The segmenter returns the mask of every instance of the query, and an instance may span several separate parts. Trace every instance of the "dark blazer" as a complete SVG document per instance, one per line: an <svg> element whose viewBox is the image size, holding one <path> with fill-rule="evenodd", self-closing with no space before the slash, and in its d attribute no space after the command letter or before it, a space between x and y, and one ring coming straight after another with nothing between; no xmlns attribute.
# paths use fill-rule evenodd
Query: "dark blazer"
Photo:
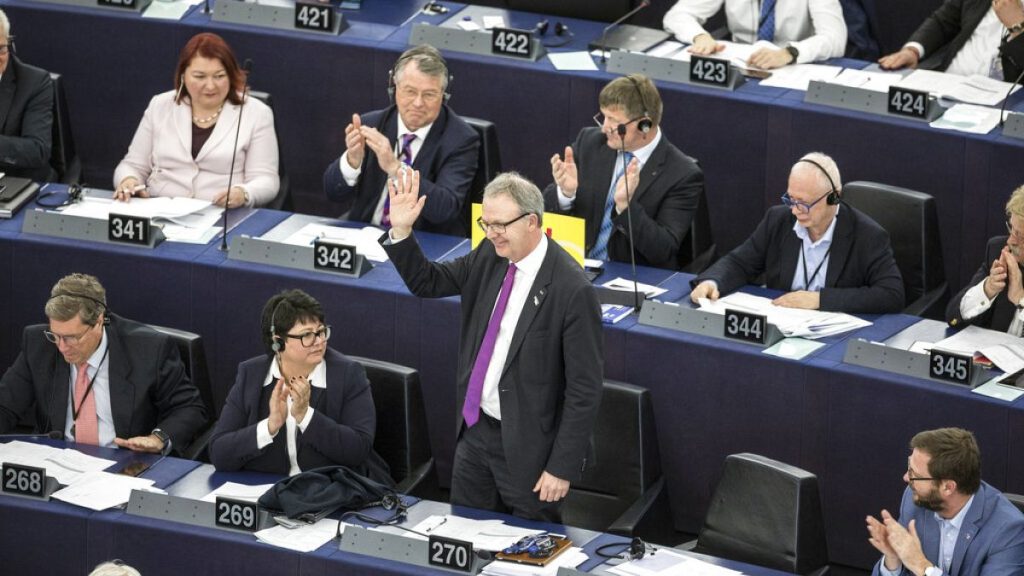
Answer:
<svg viewBox="0 0 1024 576"><path fill-rule="evenodd" d="M1024 573L1024 517L1009 500L989 484L982 482L964 518L954 549L949 572L949 576L1015 576ZM935 564L939 562L940 525L933 512L914 504L911 490L907 488L904 492L900 509L899 522L906 528L913 519L925 557ZM879 576L881 560L874 565L873 576ZM899 573L903 576L913 574L904 567Z"/></svg>
<svg viewBox="0 0 1024 576"><path fill-rule="evenodd" d="M820 310L855 313L897 313L905 306L903 283L890 246L888 234L866 214L844 204L838 212L824 288L820 294ZM692 281L693 287L705 280L715 280L722 295L754 281L763 274L768 288L790 292L803 243L792 230L796 219L786 206L772 206L752 235L744 242Z"/></svg>
<svg viewBox="0 0 1024 576"><path fill-rule="evenodd" d="M413 163L413 168L421 172L420 193L428 197L416 227L425 231L462 236L468 235L461 211L477 170L480 140L475 130L444 105L429 132ZM346 218L353 221L370 222L386 183L386 175L379 167L375 154L367 147L360 176L355 186L347 186L336 158L329 164L324 174L323 185L329 199L351 204ZM393 105L385 109L361 115L363 125L375 127L393 143L397 139L398 123L397 107Z"/></svg>
<svg viewBox="0 0 1024 576"><path fill-rule="evenodd" d="M548 242L547 252L519 318L499 384L502 444L512 466L513 483L530 490L544 470L559 478L576 482L585 466L602 389L603 347L600 309L594 289L586 279L580 266L556 243ZM457 429L462 429L462 408L470 375L509 262L496 254L492 242L483 240L469 255L439 264L427 261L413 236L396 244L385 244L385 249L413 295L434 298L461 295L462 324L457 379L458 414Z"/></svg>
<svg viewBox="0 0 1024 576"><path fill-rule="evenodd" d="M16 176L29 178L39 181L51 181L55 175L50 165L53 118L53 85L49 73L39 68L22 63L15 55L10 54L7 68L0 79L0 171Z"/></svg>
<svg viewBox="0 0 1024 576"><path fill-rule="evenodd" d="M992 262L999 258L1001 250L1006 246L1007 235L990 238L987 244L985 260L967 285L949 301L946 311L947 322L952 326L958 326L975 325L999 331L1006 332L1016 312L1016 306L1010 302L1005 289L996 296L989 309L975 317L968 319L963 318L960 312L960 303L968 290L981 282L988 276Z"/></svg>
<svg viewBox="0 0 1024 576"><path fill-rule="evenodd" d="M934 61L938 62L937 69L944 70L950 65L957 54L969 39L992 5L991 0L945 0L922 24L913 34L909 41L920 43L925 49L926 64L932 62L931 57L941 52L941 56ZM1003 42L1000 49L1005 79L1012 82L1024 69L1024 35L1020 35L1011 42Z"/></svg>
<svg viewBox="0 0 1024 576"><path fill-rule="evenodd" d="M678 253L697 209L704 184L703 174L696 161L681 152L662 135L662 139L640 171L640 182L630 205L637 264L674 269L678 269ZM615 170L616 151L607 146L605 135L596 127L582 129L573 145L574 158L577 164L579 185L572 209L564 212L559 209L556 184L550 184L545 191L545 210L580 217L586 220L586 252L590 251L596 241L604 215L604 208ZM630 262L628 215L624 212L612 218L613 229L608 245L609 260Z"/></svg>
<svg viewBox="0 0 1024 576"><path fill-rule="evenodd" d="M327 367L326 389L311 387L310 407L314 409L314 414L305 432L296 432L297 463L303 471L324 466L341 465L360 470L373 451L376 417L372 393L363 366L329 347L325 356ZM218 470L250 470L282 474L289 474L287 436L283 429L274 437L274 441L262 450L258 449L256 425L269 416L269 401L274 384L263 386L273 357L262 355L242 362L239 366L237 376L211 438L210 450L211 460Z"/></svg>
<svg viewBox="0 0 1024 576"><path fill-rule="evenodd" d="M175 448L185 448L206 421L204 406L198 391L188 378L176 346L169 337L145 325L110 314L110 324L106 327L111 404L116 436L122 438L148 435L157 427L169 435ZM55 345L46 340L43 333L47 325L35 325L24 328L22 351L0 381L0 433L10 432L18 423L20 418L34 408L36 432L63 431L66 425L71 369Z"/></svg>

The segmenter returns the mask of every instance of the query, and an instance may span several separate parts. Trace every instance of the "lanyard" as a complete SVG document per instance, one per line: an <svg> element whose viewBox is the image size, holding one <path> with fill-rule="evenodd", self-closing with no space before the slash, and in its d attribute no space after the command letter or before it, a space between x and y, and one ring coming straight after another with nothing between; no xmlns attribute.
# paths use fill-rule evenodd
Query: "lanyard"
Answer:
<svg viewBox="0 0 1024 576"><path fill-rule="evenodd" d="M804 281L805 279L804 290L810 290L811 282L814 280L824 264L828 259L832 246L831 242L824 256L815 269L812 275L808 279L807 270L807 256L802 244L801 248L803 271Z"/></svg>
<svg viewBox="0 0 1024 576"><path fill-rule="evenodd" d="M99 373L100 369L105 361L109 351L109 345L97 366L96 372L94 374L90 379L86 390L82 397L82 398L77 407L76 407L72 398L72 411L73 421L77 422L81 409L89 395L91 394L94 382ZM75 432L72 429L72 434Z"/></svg>

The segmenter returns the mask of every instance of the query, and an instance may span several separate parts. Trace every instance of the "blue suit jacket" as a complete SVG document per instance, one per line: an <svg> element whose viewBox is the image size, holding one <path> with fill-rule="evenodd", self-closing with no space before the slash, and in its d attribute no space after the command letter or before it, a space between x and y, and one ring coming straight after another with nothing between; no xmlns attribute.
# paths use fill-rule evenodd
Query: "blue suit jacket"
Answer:
<svg viewBox="0 0 1024 576"><path fill-rule="evenodd" d="M1007 576L1024 574L1024 515L997 490L983 481L964 519L955 547L948 576ZM900 523L905 526L913 519L925 556L938 566L940 528L933 512L920 507L914 504L912 494L908 487L904 492L900 513ZM874 567L873 576L880 576L881 559ZM901 576L908 576L912 573L904 568L901 572Z"/></svg>
<svg viewBox="0 0 1024 576"><path fill-rule="evenodd" d="M420 192L428 198L415 228L426 231L452 235L465 236L469 233L462 219L462 209L477 170L480 141L476 131L445 105L433 124L414 161L413 168L421 173ZM323 184L326 195L333 201L350 203L347 219L355 221L370 222L385 186L386 176L380 168L375 155L368 147L361 167L362 171L355 186L349 186L343 178L337 159L331 161L324 174ZM396 105L361 116L362 124L376 128L394 144L397 138L398 118Z"/></svg>

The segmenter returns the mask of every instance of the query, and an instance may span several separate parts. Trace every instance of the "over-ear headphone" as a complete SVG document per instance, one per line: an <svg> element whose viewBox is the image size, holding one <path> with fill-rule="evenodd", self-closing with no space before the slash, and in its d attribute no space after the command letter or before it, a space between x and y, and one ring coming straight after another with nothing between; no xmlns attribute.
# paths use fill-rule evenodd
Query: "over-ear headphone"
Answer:
<svg viewBox="0 0 1024 576"><path fill-rule="evenodd" d="M804 162L812 165L818 168L826 177L830 187L830 191L826 199L826 203L829 205L835 205L841 202L840 194L833 180L826 169L821 164L814 160L807 158L802 158L797 162Z"/></svg>
<svg viewBox="0 0 1024 576"><path fill-rule="evenodd" d="M105 326L110 324L109 313L108 315L109 309L106 302L85 294L61 290L51 296L47 301L48 302L60 297L69 297L82 299L91 301L97 304L103 308L104 320L103 322Z"/></svg>
<svg viewBox="0 0 1024 576"><path fill-rule="evenodd" d="M68 186L66 190L67 195L65 199L52 201L46 200L62 192L55 187L39 195L36 200L36 204L41 207L51 209L61 208L81 201L85 195L82 186L76 183Z"/></svg>
<svg viewBox="0 0 1024 576"><path fill-rule="evenodd" d="M546 42L541 38L542 45L546 47L562 47L573 41L574 35L568 26L557 20L554 27L554 35L560 39L553 42ZM534 30L535 34L541 37L545 36L549 27L549 23L547 18L537 23Z"/></svg>
<svg viewBox="0 0 1024 576"><path fill-rule="evenodd" d="M637 121L637 128L641 133L646 134L653 128L653 121L650 116L648 107L645 98L638 82L632 75L626 77L632 84L640 100L642 108L642 116L635 120Z"/></svg>
<svg viewBox="0 0 1024 576"><path fill-rule="evenodd" d="M285 344L284 340L276 334L276 319L279 308L286 299L283 295L273 308L270 320L270 325L269 334L272 342L271 347L272 351L276 354L284 350Z"/></svg>
<svg viewBox="0 0 1024 576"><path fill-rule="evenodd" d="M455 77L450 72L446 61L437 49L429 45L425 44L408 50L402 54L388 72L388 82L387 91L390 102L395 103L396 83L395 76L398 70L401 70L407 64L419 56L424 56L437 59L439 63L443 66L445 79L444 84L444 99L446 103L451 98L451 87Z"/></svg>
<svg viewBox="0 0 1024 576"><path fill-rule="evenodd" d="M648 544L638 537L634 537L628 543L618 542L606 544L598 547L595 551L597 555L604 558L619 559L629 561L642 559L648 553L652 555L656 554L657 549ZM606 550L615 547L621 547L625 545L625 549L618 553L612 554L607 553Z"/></svg>

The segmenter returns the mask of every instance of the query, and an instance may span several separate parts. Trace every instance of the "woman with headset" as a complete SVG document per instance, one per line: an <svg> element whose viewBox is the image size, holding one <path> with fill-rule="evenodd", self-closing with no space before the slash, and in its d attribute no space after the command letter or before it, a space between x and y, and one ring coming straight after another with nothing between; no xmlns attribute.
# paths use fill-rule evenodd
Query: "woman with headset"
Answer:
<svg viewBox="0 0 1024 576"><path fill-rule="evenodd" d="M261 330L267 353L242 362L212 436L210 447L211 460L218 470L250 470L292 475L321 466L344 465L381 483L392 484L385 462L373 451L376 414L370 387L362 366L327 345L331 332L320 303L305 292L293 288L268 299L262 311Z"/></svg>
<svg viewBox="0 0 1024 576"><path fill-rule="evenodd" d="M114 175L115 199L127 201L134 196L182 196L204 199L229 208L268 204L276 195L279 187L277 138L274 130L273 113L266 104L247 95L245 74L227 43L216 34L203 33L193 36L181 51L175 73L174 89L156 96L150 102L125 157L116 168Z"/></svg>

